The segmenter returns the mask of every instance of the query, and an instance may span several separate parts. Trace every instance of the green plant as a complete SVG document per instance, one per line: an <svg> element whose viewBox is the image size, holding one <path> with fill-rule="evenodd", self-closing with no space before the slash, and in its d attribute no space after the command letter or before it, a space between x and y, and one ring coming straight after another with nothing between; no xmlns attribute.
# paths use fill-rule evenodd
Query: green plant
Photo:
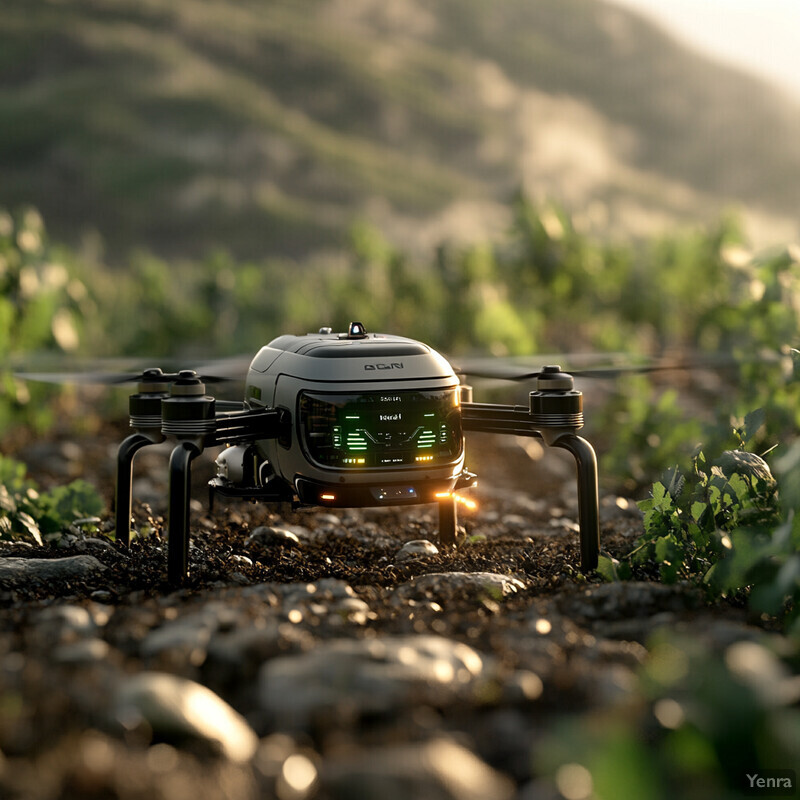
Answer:
<svg viewBox="0 0 800 800"><path fill-rule="evenodd" d="M800 635L800 519L795 512L800 506L800 441L793 443L778 461L776 480L764 459L743 449L726 450L711 464L702 451L694 456L691 470L683 474L675 467L653 485L650 498L638 504L644 515L644 530L635 548L620 561L602 555L598 572L608 580L623 580L631 577L637 568L656 568L662 581L690 580L702 584L712 597L745 597L754 612L780 618L788 631ZM734 430L740 446L753 441L765 418L761 410L748 415L741 426Z"/></svg>
<svg viewBox="0 0 800 800"><path fill-rule="evenodd" d="M59 534L77 519L95 516L103 511L104 503L94 487L84 480L76 480L64 486L58 486L41 493L35 483L27 478L25 465L0 455L0 539L30 541L42 546L47 538L57 538Z"/></svg>
<svg viewBox="0 0 800 800"><path fill-rule="evenodd" d="M621 800L677 797L700 800L711 797L730 800L747 795L747 773L791 767L800 759L800 713L795 706L796 684L790 666L771 650L768 641L737 641L720 652L710 643L697 637L679 636L662 629L650 638L647 657L623 701L562 720L538 745L534 758L540 775L550 778L563 796ZM797 641L786 643L782 655L795 660L798 655Z"/></svg>
<svg viewBox="0 0 800 800"><path fill-rule="evenodd" d="M716 593L723 596L738 593L747 593L752 611L758 614L764 614L781 619L787 632L800 637L800 516L796 513L800 506L800 441L795 441L778 461L776 467L780 489L780 515L776 523L770 526L755 524L746 520L730 533L728 552L706 573L706 584Z"/></svg>
<svg viewBox="0 0 800 800"><path fill-rule="evenodd" d="M47 427L52 420L50 400L54 393L47 387L25 383L15 378L11 364L23 365L30 353L53 353L60 357L77 349L80 343L86 290L83 284L72 274L56 249L49 245L41 216L31 208L13 216L0 209L0 361L0 432L12 423L28 423L40 430Z"/></svg>

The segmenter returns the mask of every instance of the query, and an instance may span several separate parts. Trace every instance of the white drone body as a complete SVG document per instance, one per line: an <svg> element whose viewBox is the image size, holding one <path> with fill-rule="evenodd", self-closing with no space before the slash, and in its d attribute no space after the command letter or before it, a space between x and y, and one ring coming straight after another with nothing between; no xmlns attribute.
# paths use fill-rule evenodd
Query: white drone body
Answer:
<svg viewBox="0 0 800 800"><path fill-rule="evenodd" d="M452 493L464 471L464 443L461 421L461 391L459 380L447 360L430 347L413 339L383 334L367 334L360 323L352 323L347 333L334 333L326 327L316 334L281 336L262 348L251 362L246 381L245 406L251 410L266 408L279 410L286 422L279 437L259 440L249 447L236 446L225 449L217 459L218 477L233 483L252 482L261 487L277 480L291 486L300 504L339 507L376 506L436 502Z"/></svg>

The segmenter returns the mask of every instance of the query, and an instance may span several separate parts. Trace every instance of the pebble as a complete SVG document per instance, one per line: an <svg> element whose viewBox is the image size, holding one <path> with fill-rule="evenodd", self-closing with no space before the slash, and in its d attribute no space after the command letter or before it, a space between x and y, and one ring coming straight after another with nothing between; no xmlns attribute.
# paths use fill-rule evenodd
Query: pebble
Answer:
<svg viewBox="0 0 800 800"><path fill-rule="evenodd" d="M140 652L143 658L152 659L168 653L171 661L186 662L194 666L199 666L205 661L208 645L213 633L223 627L231 627L236 624L235 610L218 602L208 602L201 610L185 614L154 629L147 634L140 646Z"/></svg>
<svg viewBox="0 0 800 800"><path fill-rule="evenodd" d="M77 555L68 557L49 559L43 559L11 557L0 558L0 585L7 587L16 586L33 581L89 581L105 571L106 567L92 555Z"/></svg>
<svg viewBox="0 0 800 800"><path fill-rule="evenodd" d="M516 578L498 573L482 572L451 572L449 573L431 573L417 577L397 587L396 592L399 599L430 599L438 602L457 599L470 599L479 604L486 598L496 601L503 599L525 588L525 584Z"/></svg>
<svg viewBox="0 0 800 800"><path fill-rule="evenodd" d="M323 765L322 786L334 800L348 800L359 797L381 798L381 800L486 800L510 800L515 795L512 780L493 769L475 754L449 737L441 736L425 742L377 747L327 760Z"/></svg>
<svg viewBox="0 0 800 800"><path fill-rule="evenodd" d="M102 662L108 658L111 649L107 642L98 638L88 638L79 641L61 645L53 650L52 657L55 662L63 664L89 664L95 662Z"/></svg>
<svg viewBox="0 0 800 800"><path fill-rule="evenodd" d="M440 552L434 543L425 539L407 541L395 555L395 561L399 563L422 556L429 556L436 555Z"/></svg>
<svg viewBox="0 0 800 800"><path fill-rule="evenodd" d="M328 525L329 526L338 526L342 525L342 520L337 516L333 514L323 513L316 513L314 516L315 521L318 526Z"/></svg>
<svg viewBox="0 0 800 800"><path fill-rule="evenodd" d="M637 581L611 583L589 587L579 594L572 592L563 594L559 599L560 611L568 617L592 620L628 619L634 617L645 617L668 611L683 611L699 607L702 601L702 596L698 588L685 583L670 585Z"/></svg>
<svg viewBox="0 0 800 800"><path fill-rule="evenodd" d="M502 516L500 521L502 525L513 530L523 530L531 527L531 521L527 518L517 514L507 514Z"/></svg>
<svg viewBox="0 0 800 800"><path fill-rule="evenodd" d="M755 480L763 481L768 488L774 488L777 483L766 461L756 454L740 450L724 451L715 462L715 466L719 467L723 475L728 478L737 473Z"/></svg>
<svg viewBox="0 0 800 800"><path fill-rule="evenodd" d="M85 607L72 604L58 604L44 609L39 616L39 633L53 643L91 636L95 633L96 626L90 613Z"/></svg>
<svg viewBox="0 0 800 800"><path fill-rule="evenodd" d="M424 634L416 636L390 636L367 640L338 639L322 642L309 652L294 656L278 657L264 664L259 674L259 695L261 707L276 719L279 724L302 729L319 716L346 714L355 717L365 714L386 714L404 707L411 702L426 702L437 706L446 705L471 688L475 689L488 670L486 658L465 644L435 635Z"/></svg>
<svg viewBox="0 0 800 800"><path fill-rule="evenodd" d="M210 689L193 681L166 673L146 671L125 680L119 689L114 707L116 718L127 726L135 722L137 717L145 721L160 739L175 741L189 737L205 741L214 745L224 756L235 762L248 762L254 755L258 746L258 738L244 718Z"/></svg>
<svg viewBox="0 0 800 800"><path fill-rule="evenodd" d="M252 531L246 541L246 545L251 546L258 546L267 548L282 547L294 547L300 545L300 539L296 533L287 529L264 526L259 526Z"/></svg>

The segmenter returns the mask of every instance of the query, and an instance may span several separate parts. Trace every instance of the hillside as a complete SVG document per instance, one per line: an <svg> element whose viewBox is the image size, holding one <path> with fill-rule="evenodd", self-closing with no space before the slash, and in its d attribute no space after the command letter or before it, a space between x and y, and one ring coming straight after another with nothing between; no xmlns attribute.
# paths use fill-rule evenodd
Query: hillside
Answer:
<svg viewBox="0 0 800 800"><path fill-rule="evenodd" d="M140 245L167 255L199 255L221 246L241 257L286 253L299 256L341 242L355 215L366 216L409 245L503 223L502 205L521 185L533 196L563 201L586 227L636 231L664 221L714 216L730 201L747 207L762 218L781 221L800 205L800 113L766 85L689 53L638 16L594 0L509 0L489 4L476 0L396 0L294 0L287 2L112 0L3 0L0 19L0 207L31 203L41 209L54 236L76 244L87 231L98 230L113 256Z"/></svg>

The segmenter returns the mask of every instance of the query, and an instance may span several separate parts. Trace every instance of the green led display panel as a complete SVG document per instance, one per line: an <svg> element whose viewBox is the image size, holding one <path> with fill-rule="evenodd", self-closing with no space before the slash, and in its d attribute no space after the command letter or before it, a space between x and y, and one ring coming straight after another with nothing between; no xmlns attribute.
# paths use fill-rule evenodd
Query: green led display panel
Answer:
<svg viewBox="0 0 800 800"><path fill-rule="evenodd" d="M312 461L326 467L351 468L434 466L453 462L461 455L463 443L457 388L447 390L376 392L352 394L301 392L299 400L299 420L302 443Z"/></svg>

